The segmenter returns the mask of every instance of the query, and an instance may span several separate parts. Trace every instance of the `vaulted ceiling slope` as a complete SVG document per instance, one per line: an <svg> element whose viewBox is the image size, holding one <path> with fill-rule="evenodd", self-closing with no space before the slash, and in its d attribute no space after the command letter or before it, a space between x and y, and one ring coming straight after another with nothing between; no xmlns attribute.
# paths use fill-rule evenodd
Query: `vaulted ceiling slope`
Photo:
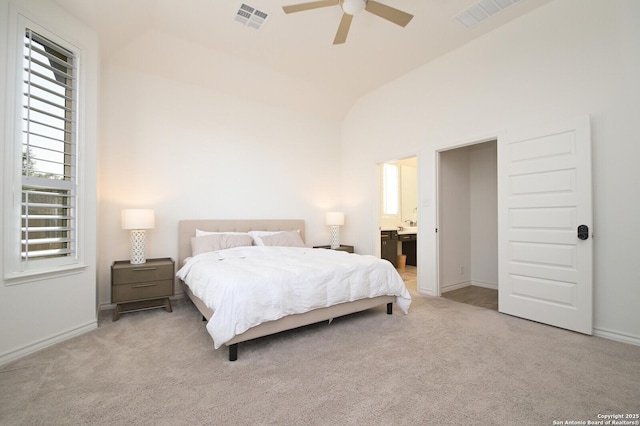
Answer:
<svg viewBox="0 0 640 426"><path fill-rule="evenodd" d="M537 8L551 0L379 0L379 2L415 16L404 29L371 13L357 13L353 18L347 40L344 44L334 45L333 40L343 14L340 4L286 15L282 6L306 2L310 0L224 0L54 0L99 33L102 60L107 63L117 57L119 51L138 38L150 33L161 34L220 54L290 78L297 83L304 81L313 86L334 94L337 114L345 114L350 106L362 95L476 38ZM462 12L478 5L486 9L512 4L469 28L455 18ZM259 29L244 25L235 18L243 2L269 15ZM189 58L172 58L179 61Z"/></svg>

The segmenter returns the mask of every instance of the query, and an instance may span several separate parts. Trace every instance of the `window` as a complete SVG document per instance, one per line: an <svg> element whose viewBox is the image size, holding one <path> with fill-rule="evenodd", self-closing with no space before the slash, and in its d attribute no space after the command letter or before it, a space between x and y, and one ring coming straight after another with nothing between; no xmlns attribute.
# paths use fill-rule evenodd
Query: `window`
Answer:
<svg viewBox="0 0 640 426"><path fill-rule="evenodd" d="M20 225L20 254L21 270L50 266L57 266L74 262L77 255L76 174L77 166L76 145L77 123L76 102L77 96L76 59L73 52L27 28L24 34L22 65L21 151L22 155Z"/></svg>
<svg viewBox="0 0 640 426"><path fill-rule="evenodd" d="M387 217L400 215L400 176L399 167L393 164L385 163L382 169L382 214Z"/></svg>

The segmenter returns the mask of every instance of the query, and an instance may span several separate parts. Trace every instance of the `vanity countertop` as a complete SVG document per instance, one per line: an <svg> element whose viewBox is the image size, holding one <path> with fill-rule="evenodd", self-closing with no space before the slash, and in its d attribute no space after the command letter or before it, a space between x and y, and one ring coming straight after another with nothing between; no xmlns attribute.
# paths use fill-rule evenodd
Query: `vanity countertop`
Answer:
<svg viewBox="0 0 640 426"><path fill-rule="evenodd" d="M417 234L417 227L403 227L402 229L397 231L398 234L401 235L413 234Z"/></svg>
<svg viewBox="0 0 640 426"><path fill-rule="evenodd" d="M402 227L381 227L381 232L394 231L395 231L400 235L413 234L417 234L418 229L417 226L406 226Z"/></svg>

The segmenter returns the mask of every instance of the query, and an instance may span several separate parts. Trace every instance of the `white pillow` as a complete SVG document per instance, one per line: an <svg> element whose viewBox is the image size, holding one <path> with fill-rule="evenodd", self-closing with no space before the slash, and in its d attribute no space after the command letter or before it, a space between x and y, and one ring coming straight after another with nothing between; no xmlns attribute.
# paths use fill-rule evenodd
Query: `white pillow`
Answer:
<svg viewBox="0 0 640 426"><path fill-rule="evenodd" d="M271 235L282 232L284 231L266 231L253 230L247 232L252 236L260 236Z"/></svg>
<svg viewBox="0 0 640 426"><path fill-rule="evenodd" d="M304 243L301 238L298 230L294 230L290 231L282 231L260 235L261 236L252 236L256 245L269 246L303 247L304 247Z"/></svg>
<svg viewBox="0 0 640 426"><path fill-rule="evenodd" d="M264 245L261 239L262 236L266 236L275 234L283 231L248 231L249 235L253 238L253 241L254 245L258 246L262 246Z"/></svg>
<svg viewBox="0 0 640 426"><path fill-rule="evenodd" d="M208 231L197 229L195 231L196 238L197 237L208 235L222 234L235 235L241 235L248 234L245 232L218 232Z"/></svg>
<svg viewBox="0 0 640 426"><path fill-rule="evenodd" d="M232 235L232 234L219 233L217 234L212 234L191 238L192 256L207 252L242 246L252 246L252 237L246 233L240 235L236 234Z"/></svg>

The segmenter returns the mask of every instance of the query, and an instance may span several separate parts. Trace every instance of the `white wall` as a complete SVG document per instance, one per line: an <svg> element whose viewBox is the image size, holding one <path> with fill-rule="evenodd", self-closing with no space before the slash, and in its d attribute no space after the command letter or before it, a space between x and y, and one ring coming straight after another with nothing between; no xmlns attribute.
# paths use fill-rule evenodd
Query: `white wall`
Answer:
<svg viewBox="0 0 640 426"><path fill-rule="evenodd" d="M401 217L403 226L409 226L406 222L407 220L415 222L417 221L417 211L418 201L417 197L418 193L417 184L417 165L409 165L403 164L401 167ZM413 159L413 163L417 163L416 159Z"/></svg>
<svg viewBox="0 0 640 426"><path fill-rule="evenodd" d="M263 100L264 86L254 100L250 98L251 85L280 87L272 84L277 78L248 79L235 97L230 83L238 80L237 75L256 75L251 65L234 60L234 75L225 80L219 70L224 56L155 32L133 41L118 55L114 55L101 69L101 121L99 159L99 245L98 298L100 306L110 304L110 267L113 261L129 258L129 235L120 226L120 210L129 207L153 208L156 214L156 228L147 232L147 257L177 257L177 228L179 220L204 218L239 219L290 218L306 220L306 241L308 245L329 243L329 229L324 223L324 212L339 208L340 190L340 121L311 115L302 108L296 110ZM182 75L176 72L175 63L165 58L195 58L191 66L182 66ZM194 75L206 78L200 67L213 70L210 79L195 85ZM165 59L159 60L157 53L161 51Z"/></svg>
<svg viewBox="0 0 640 426"><path fill-rule="evenodd" d="M498 289L498 251L497 168L497 145L495 141L472 146L469 155L470 201L470 250L471 254L470 265L471 283L474 285Z"/></svg>
<svg viewBox="0 0 640 426"><path fill-rule="evenodd" d="M343 196L349 217L360 217L360 222L346 230L345 240L356 241L362 249L373 247L375 231L371 218L377 188L374 171L375 163L419 152L421 235L425 235L425 225L434 222L428 210L433 208L434 189L432 147L496 137L504 129L533 125L566 117L590 115L592 126L594 203L594 327L597 334L640 344L640 317L637 312L640 295L640 264L637 260L638 219L640 215L639 184L636 160L640 157L637 123L637 101L640 97L640 1L556 0L477 40L416 70L364 97L353 107L343 124ZM434 255L424 237L419 240L419 256ZM421 289L428 271L419 266L419 278Z"/></svg>
<svg viewBox="0 0 640 426"><path fill-rule="evenodd" d="M441 291L453 290L470 284L471 270L471 213L469 150L465 149L456 149L442 152L440 158L439 202L438 206L439 212L438 234L440 243L439 270Z"/></svg>
<svg viewBox="0 0 640 426"><path fill-rule="evenodd" d="M96 34L60 10L53 2L36 0L15 0L16 10L42 27L76 46L82 51L80 68L81 80L80 96L83 101L80 109L83 119L84 130L80 130L80 157L84 160L80 172L80 206L81 221L78 234L80 239L82 261L87 266L67 275L10 284L4 280L0 284L0 364L7 362L34 351L96 327L96 202L96 157L98 46ZM0 113L2 149L0 153L0 162L3 166L3 204L1 221L3 233L19 232L19 224L14 222L15 217L10 207L13 201L11 195L5 191L12 179L10 167L5 167L5 160L15 139L12 123L15 111L15 82L7 77L13 73L7 71L14 66L16 49L8 47L9 29L16 30L15 14L9 10L9 1L1 0L0 8L0 67L3 71L0 78ZM13 255L4 251L8 235L2 235L2 258ZM4 261L0 265L0 277L5 278Z"/></svg>

